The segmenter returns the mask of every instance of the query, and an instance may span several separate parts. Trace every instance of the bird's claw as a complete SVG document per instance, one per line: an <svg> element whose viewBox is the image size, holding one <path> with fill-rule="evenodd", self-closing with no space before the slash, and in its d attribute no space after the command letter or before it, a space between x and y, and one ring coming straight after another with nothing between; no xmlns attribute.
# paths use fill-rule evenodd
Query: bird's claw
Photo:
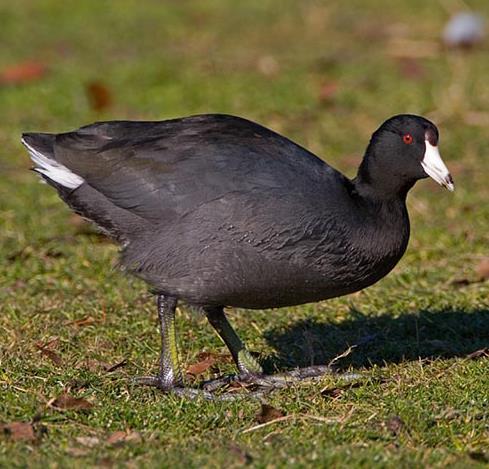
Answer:
<svg viewBox="0 0 489 469"><path fill-rule="evenodd" d="M273 375L242 373L238 375L228 375L203 382L200 389L196 389L185 387L180 384L176 386L169 386L163 382L159 376L144 376L135 378L135 384L153 386L165 392L192 399L202 398L206 400L233 400L241 398L260 398L274 390L288 387L300 383L308 383L320 380L324 375L333 374L346 380L351 381L362 377L357 373L337 373L329 366L309 366L311 367L300 368ZM249 392L232 392L245 389ZM225 388L227 392L215 393Z"/></svg>

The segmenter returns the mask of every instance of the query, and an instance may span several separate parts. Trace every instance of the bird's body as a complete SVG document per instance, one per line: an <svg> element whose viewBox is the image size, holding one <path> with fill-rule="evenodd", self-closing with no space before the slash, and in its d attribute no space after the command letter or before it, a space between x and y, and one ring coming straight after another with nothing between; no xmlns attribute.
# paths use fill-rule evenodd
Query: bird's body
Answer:
<svg viewBox="0 0 489 469"><path fill-rule="evenodd" d="M68 205L123 242L122 266L148 282L155 291L176 296L195 306L220 305L248 308L270 308L317 301L353 292L370 285L388 273L405 252L409 234L409 223L403 198L376 203L361 198L350 180L308 151L266 128L241 118L221 115L206 115L155 123L121 122L93 124L74 132L49 137L52 146L44 152L84 180L76 189L57 186Z"/></svg>
<svg viewBox="0 0 489 469"><path fill-rule="evenodd" d="M398 116L392 119L392 129L386 123L372 140L357 177L352 181L305 149L276 133L245 119L224 115L202 115L160 122L140 122L120 121L93 124L65 134L25 134L23 139L36 165L35 169L57 190L64 201L78 213L91 220L122 244L121 263L126 270L145 280L158 295L179 299L211 311L226 306L249 308L270 308L313 302L354 292L373 284L389 272L406 251L409 235L409 221L405 203L407 192L417 179L426 177L416 152L401 171L389 160L394 152L420 150L403 140L396 126L404 125L422 143L438 139L434 125L417 116ZM379 144L391 152L386 156L380 154Z"/></svg>

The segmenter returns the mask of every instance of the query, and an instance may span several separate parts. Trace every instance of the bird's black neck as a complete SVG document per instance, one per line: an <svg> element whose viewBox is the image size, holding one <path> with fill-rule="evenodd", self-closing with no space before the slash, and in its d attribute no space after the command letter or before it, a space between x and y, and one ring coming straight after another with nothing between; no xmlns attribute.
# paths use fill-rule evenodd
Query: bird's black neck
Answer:
<svg viewBox="0 0 489 469"><path fill-rule="evenodd" d="M352 181L356 191L360 197L381 203L395 203L396 201L404 205L405 203L408 191L413 187L415 181L410 180L406 180L394 174L385 174L385 169L377 167L378 166L374 159L366 155L359 168L356 178Z"/></svg>

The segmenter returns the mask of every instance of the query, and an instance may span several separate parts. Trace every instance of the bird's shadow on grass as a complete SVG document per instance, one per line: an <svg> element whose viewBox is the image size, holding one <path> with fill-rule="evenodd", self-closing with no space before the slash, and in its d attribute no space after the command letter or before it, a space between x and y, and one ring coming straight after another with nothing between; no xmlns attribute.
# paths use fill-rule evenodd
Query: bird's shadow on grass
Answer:
<svg viewBox="0 0 489 469"><path fill-rule="evenodd" d="M272 371L314 365L327 364L351 346L356 346L349 355L334 363L339 370L350 368L366 368L377 365L422 359L464 357L476 351L489 347L489 308L469 311L443 310L425 310L393 317L386 314L374 317L364 315L357 310L351 311L350 318L336 323L307 320L299 321L286 330L271 329L265 333L265 339L277 351L277 355L266 359L264 365L267 370Z"/></svg>

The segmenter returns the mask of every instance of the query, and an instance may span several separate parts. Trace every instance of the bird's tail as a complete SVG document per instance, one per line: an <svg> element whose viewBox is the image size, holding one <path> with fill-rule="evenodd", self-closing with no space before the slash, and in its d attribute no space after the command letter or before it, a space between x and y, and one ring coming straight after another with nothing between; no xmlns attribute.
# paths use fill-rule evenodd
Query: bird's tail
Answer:
<svg viewBox="0 0 489 469"><path fill-rule="evenodd" d="M73 190L83 184L84 179L74 173L55 159L54 145L55 141L55 135L43 133L23 133L21 141L27 149L34 164L33 170L40 174L48 183L53 183L54 187L61 186Z"/></svg>

